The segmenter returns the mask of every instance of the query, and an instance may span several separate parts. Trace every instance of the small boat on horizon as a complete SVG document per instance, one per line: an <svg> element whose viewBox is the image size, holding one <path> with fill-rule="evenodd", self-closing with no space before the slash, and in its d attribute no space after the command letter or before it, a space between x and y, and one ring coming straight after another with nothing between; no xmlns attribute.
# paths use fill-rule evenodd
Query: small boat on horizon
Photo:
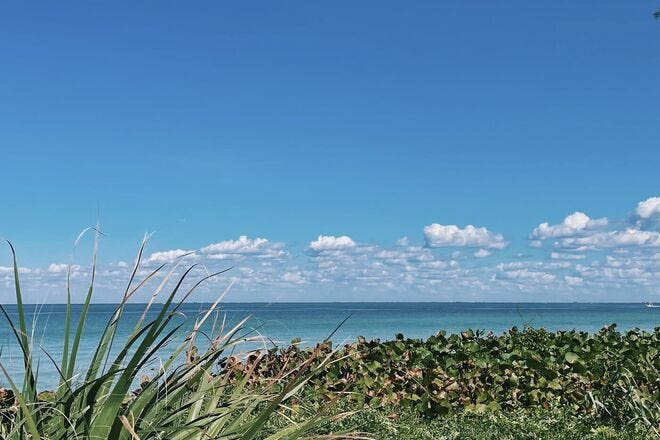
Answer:
<svg viewBox="0 0 660 440"><path fill-rule="evenodd" d="M660 308L660 305L656 305L650 302L647 302L645 305L645 307L650 308Z"/></svg>

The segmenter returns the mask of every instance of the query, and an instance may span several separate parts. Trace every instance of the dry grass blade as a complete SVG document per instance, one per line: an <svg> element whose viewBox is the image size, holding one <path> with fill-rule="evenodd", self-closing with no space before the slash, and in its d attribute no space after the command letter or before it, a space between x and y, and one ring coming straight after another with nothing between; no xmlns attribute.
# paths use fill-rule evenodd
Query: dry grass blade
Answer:
<svg viewBox="0 0 660 440"><path fill-rule="evenodd" d="M133 426L125 415L122 415L118 417L122 424L130 434L133 440L140 440L140 438L133 428Z"/></svg>

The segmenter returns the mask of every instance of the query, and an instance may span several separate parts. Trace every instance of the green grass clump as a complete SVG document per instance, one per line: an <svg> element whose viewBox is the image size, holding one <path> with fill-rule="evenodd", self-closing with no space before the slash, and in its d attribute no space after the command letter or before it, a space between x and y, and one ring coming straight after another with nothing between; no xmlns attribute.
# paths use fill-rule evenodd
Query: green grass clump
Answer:
<svg viewBox="0 0 660 440"><path fill-rule="evenodd" d="M640 423L623 427L614 425L603 424L602 420L591 417L577 416L567 409L518 409L513 411L478 414L471 412L459 412L440 418L428 418L411 409L404 409L394 406L386 406L380 408L366 407L355 412L352 416L314 430L314 435L326 435L348 429L369 433L369 437L376 439L419 440L638 440L659 438L646 426ZM274 431L287 424L288 420L273 418L268 426ZM350 410L350 406L345 403L338 406L337 411Z"/></svg>
<svg viewBox="0 0 660 440"><path fill-rule="evenodd" d="M0 362L8 387L0 390L0 438L8 440L111 439L131 440L160 439L174 440L195 439L251 439L261 435L266 424L283 406L285 401L301 389L312 373L323 364L320 351L290 369L282 369L270 387L251 387L249 371L241 380L231 380L219 361L241 343L250 338L242 332L242 322L232 329L209 337L208 349L198 351L196 339L201 327L218 305L222 295L206 313L195 320L191 331L182 339L175 337L184 325L176 320L180 306L204 280L220 274L213 274L193 283L191 288L183 288L193 268L189 268L177 279L173 279L176 267L166 274L127 340L118 342L115 337L126 304L132 296L163 269L164 265L157 268L138 281L136 279L144 246L143 242L120 303L106 326L90 363L81 373L76 361L94 288L98 239L98 231L96 235L91 280L78 322L72 322L70 291L67 281L67 308L62 358L57 361L45 353L58 371L60 378L58 388L52 392L39 392L38 368L34 368L35 358L40 355L32 344L23 305L16 254L10 244L13 257L18 323L13 323L7 311L1 309L16 338L23 358L24 374L20 381L11 377ZM329 419L319 412L314 412L306 418L269 432L269 439L296 438ZM136 382L145 366L162 356L162 364L155 375L144 379L136 392ZM147 319L147 312L158 295L166 291L164 303L154 319ZM174 344L174 349L165 349L166 344ZM174 287L169 289L170 280Z"/></svg>

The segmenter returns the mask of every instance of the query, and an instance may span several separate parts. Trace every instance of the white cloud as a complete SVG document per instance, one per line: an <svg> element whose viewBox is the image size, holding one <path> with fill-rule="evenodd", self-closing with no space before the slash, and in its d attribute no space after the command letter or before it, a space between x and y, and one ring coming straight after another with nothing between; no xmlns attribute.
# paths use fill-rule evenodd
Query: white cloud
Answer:
<svg viewBox="0 0 660 440"><path fill-rule="evenodd" d="M556 239L553 243L555 248L576 251L597 251L605 249L612 249L616 252L637 252L647 248L660 248L660 232L645 229L643 220L651 218L660 210L660 197L652 197L638 204L636 213L640 220L633 226L622 229L615 229L614 225L621 224L620 222L610 225L606 218L596 219L591 219L585 214L579 211L567 216L561 224L555 225L543 223L533 230L529 237L537 241L552 238ZM565 253L553 252L550 258L557 259L577 259L584 258Z"/></svg>
<svg viewBox="0 0 660 440"><path fill-rule="evenodd" d="M644 201L639 202L635 212L640 218L647 219L657 214L660 214L660 197L652 197Z"/></svg>
<svg viewBox="0 0 660 440"><path fill-rule="evenodd" d="M305 283L305 279L301 271L292 271L288 272L285 272L282 277L282 279L286 282L296 284L303 284Z"/></svg>
<svg viewBox="0 0 660 440"><path fill-rule="evenodd" d="M283 249L285 243L272 242L264 238L256 238L252 239L242 234L237 240L227 240L211 244L201 249L202 253L206 254L208 258L219 260L237 258L248 256L271 259L278 258L283 258L287 254Z"/></svg>
<svg viewBox="0 0 660 440"><path fill-rule="evenodd" d="M633 228L629 228L624 231L612 231L595 233L584 237L574 237L562 239L559 243L562 247L589 250L620 247L652 247L650 248L660 247L660 233L652 231L646 231Z"/></svg>
<svg viewBox="0 0 660 440"><path fill-rule="evenodd" d="M53 273L62 273L67 271L68 269L68 265L63 263L60 264L56 263L51 263L47 269L48 272Z"/></svg>
<svg viewBox="0 0 660 440"><path fill-rule="evenodd" d="M581 212L576 212L565 217L562 223L555 225L551 225L546 222L542 223L532 231L531 238L538 240L543 240L549 238L569 237L584 233L594 229L601 228L607 226L608 222L608 218L591 219L585 214Z"/></svg>
<svg viewBox="0 0 660 440"><path fill-rule="evenodd" d="M418 246L400 246L394 249L380 250L374 250L373 254L373 258L382 260L387 264L407 264L420 262L433 261L435 258L429 249Z"/></svg>
<svg viewBox="0 0 660 440"><path fill-rule="evenodd" d="M565 261L510 261L505 263L501 263L497 265L497 270L503 271L517 269L526 269L548 271L553 271L570 268L571 266L571 262Z"/></svg>
<svg viewBox="0 0 660 440"><path fill-rule="evenodd" d="M148 263L154 263L159 264L168 262L183 256L187 254L194 254L194 251L191 251L179 249L163 251L152 253L147 260ZM126 263L122 262L119 262L117 267L127 267L125 266L121 266L119 263Z"/></svg>
<svg viewBox="0 0 660 440"><path fill-rule="evenodd" d="M530 280L534 282L541 282L545 283L554 281L556 279L556 275L540 271L534 271L526 269L517 269L519 270L504 271L503 275L507 278L515 280Z"/></svg>
<svg viewBox="0 0 660 440"><path fill-rule="evenodd" d="M583 284L584 281L583 278L572 276L566 275L568 276L564 276L564 281L570 286L577 286Z"/></svg>
<svg viewBox="0 0 660 440"><path fill-rule="evenodd" d="M491 252L487 250L482 248L483 249L480 249L476 252L474 254L475 257L479 258L483 258L488 256L491 255Z"/></svg>
<svg viewBox="0 0 660 440"><path fill-rule="evenodd" d="M439 260L433 260L435 261L426 262L421 264L421 268L426 269L442 270L446 269L452 265L456 265L456 262L453 260L449 263Z"/></svg>
<svg viewBox="0 0 660 440"><path fill-rule="evenodd" d="M401 246L408 246L410 242L410 241L408 237L403 237L396 241L396 245Z"/></svg>
<svg viewBox="0 0 660 440"><path fill-rule="evenodd" d="M595 261L588 265L576 265L575 270L579 272L581 276L593 286L613 287L617 289L619 295L623 288L628 294L632 294L636 293L638 287L651 287L654 292L660 284L660 266L654 256L643 253L623 258L618 258L611 256L607 256L604 262Z"/></svg>
<svg viewBox="0 0 660 440"><path fill-rule="evenodd" d="M53 263L49 265L49 267L45 270L49 273L57 273L59 274L68 272L69 266L68 264L60 263ZM82 266L78 265L73 264L75 265L71 265L71 269L72 273L74 273L80 270Z"/></svg>
<svg viewBox="0 0 660 440"><path fill-rule="evenodd" d="M586 258L586 256L582 254L563 253L553 252L551 254L551 258L553 259L576 260L580 260Z"/></svg>
<svg viewBox="0 0 660 440"><path fill-rule="evenodd" d="M317 239L309 243L309 249L316 252L320 252L330 250L337 250L353 248L357 245L350 237L346 236L329 236L319 235Z"/></svg>
<svg viewBox="0 0 660 440"><path fill-rule="evenodd" d="M475 227L472 225L468 225L464 228L460 228L455 225L443 225L436 223L424 227L424 234L426 242L429 247L478 247L490 249L501 249L507 246L508 243L501 234L497 234L490 231L484 227Z"/></svg>

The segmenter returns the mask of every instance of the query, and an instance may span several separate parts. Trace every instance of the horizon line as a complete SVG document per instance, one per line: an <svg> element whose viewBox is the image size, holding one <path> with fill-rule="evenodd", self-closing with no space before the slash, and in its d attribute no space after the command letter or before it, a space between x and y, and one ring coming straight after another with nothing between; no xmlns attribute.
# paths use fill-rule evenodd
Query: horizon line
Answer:
<svg viewBox="0 0 660 440"><path fill-rule="evenodd" d="M571 301L498 301L493 301L230 301L222 302L219 304L646 304L653 301ZM41 306L52 305L67 305L67 303L25 303L22 305L37 305ZM213 301L187 301L182 304L213 304ZM107 305L111 305L120 304L120 302L91 302L88 304ZM125 304L144 305L149 304L146 302L129 302ZM16 301L11 303L4 303L4 305L17 305ZM158 304L162 305L164 302L152 302L153 305ZM84 303L71 303L71 305L84 305Z"/></svg>

